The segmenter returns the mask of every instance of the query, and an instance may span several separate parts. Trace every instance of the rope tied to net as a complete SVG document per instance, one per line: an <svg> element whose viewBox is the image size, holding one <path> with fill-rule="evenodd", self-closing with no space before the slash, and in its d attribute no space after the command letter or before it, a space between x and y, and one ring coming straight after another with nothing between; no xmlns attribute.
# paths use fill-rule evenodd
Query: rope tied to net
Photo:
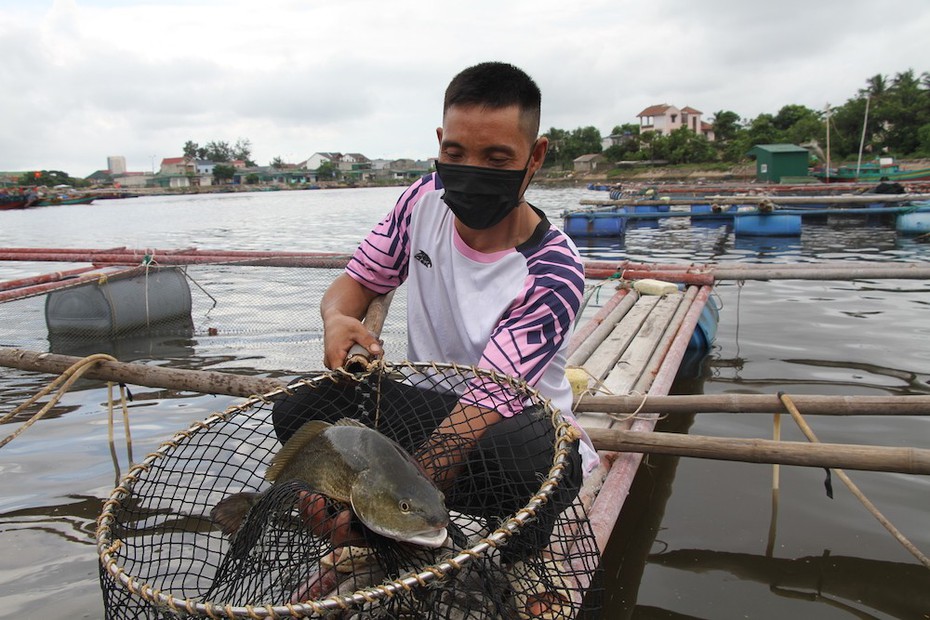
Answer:
<svg viewBox="0 0 930 620"><path fill-rule="evenodd" d="M12 433L0 441L0 448L6 445L46 415L70 389L76 381L97 364L106 361L118 361L114 357L104 354L93 354L82 359L75 363L36 394L4 416L0 420L0 424L6 423L28 407L52 392L57 388L57 391L43 407ZM125 393L121 390L123 400L124 418L127 422L127 436L128 434L128 413L125 408ZM112 418L112 395L111 393L110 408L110 414Z"/></svg>

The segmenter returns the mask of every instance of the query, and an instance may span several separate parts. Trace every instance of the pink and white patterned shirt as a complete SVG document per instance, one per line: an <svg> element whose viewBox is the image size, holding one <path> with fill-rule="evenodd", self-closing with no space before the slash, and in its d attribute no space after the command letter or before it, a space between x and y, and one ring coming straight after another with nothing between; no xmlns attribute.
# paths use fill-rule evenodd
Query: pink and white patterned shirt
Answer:
<svg viewBox="0 0 930 620"><path fill-rule="evenodd" d="M407 189L394 207L359 246L346 269L348 274L368 289L383 294L407 282L408 359L415 361L437 361L473 365L525 380L571 420L572 391L565 375L566 352L584 289L584 266L572 241L537 210L543 220L529 240L518 247L486 255L470 248L455 231L453 214L442 200L443 190L437 174L429 174ZM495 409L504 416L518 414L521 406L510 398L500 398L501 391L474 385L465 401ZM584 431L581 452L586 473L597 463L597 456Z"/></svg>

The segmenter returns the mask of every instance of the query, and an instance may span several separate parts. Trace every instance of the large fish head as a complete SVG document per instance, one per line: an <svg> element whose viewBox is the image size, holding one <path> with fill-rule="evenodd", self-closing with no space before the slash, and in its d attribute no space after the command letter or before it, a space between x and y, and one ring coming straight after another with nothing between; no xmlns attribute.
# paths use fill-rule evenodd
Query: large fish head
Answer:
<svg viewBox="0 0 930 620"><path fill-rule="evenodd" d="M408 463L398 469L388 468L371 469L361 472L352 487L351 496L352 509L366 527L379 534L396 540L433 548L441 547L447 538L446 528L449 523L449 514L444 502L444 497L432 481L419 470Z"/></svg>

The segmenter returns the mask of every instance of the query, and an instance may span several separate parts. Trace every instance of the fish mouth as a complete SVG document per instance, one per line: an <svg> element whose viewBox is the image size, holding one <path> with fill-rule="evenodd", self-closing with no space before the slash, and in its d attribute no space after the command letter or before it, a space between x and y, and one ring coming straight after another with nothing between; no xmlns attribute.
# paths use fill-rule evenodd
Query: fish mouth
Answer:
<svg viewBox="0 0 930 620"><path fill-rule="evenodd" d="M439 548L444 544L448 537L448 531L443 527L442 529L419 533L405 538L406 542L430 548Z"/></svg>
<svg viewBox="0 0 930 620"><path fill-rule="evenodd" d="M438 529L432 529L414 533L393 531L373 528L369 524L369 528L377 533L395 540L406 543L413 544L429 548L439 548L444 544L448 537L448 533L445 527Z"/></svg>

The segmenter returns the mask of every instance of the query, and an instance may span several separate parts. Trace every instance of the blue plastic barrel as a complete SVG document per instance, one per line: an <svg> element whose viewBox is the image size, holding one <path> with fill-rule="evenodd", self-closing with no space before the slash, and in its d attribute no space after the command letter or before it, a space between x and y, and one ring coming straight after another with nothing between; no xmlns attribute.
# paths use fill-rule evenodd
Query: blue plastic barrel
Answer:
<svg viewBox="0 0 930 620"><path fill-rule="evenodd" d="M697 325L688 344L688 349L703 351L709 351L715 339L719 320L719 310L717 302L714 297L709 297L698 320Z"/></svg>
<svg viewBox="0 0 930 620"><path fill-rule="evenodd" d="M906 234L921 234L930 233L930 206L917 211L899 214L896 219L896 230L901 233Z"/></svg>
<svg viewBox="0 0 930 620"><path fill-rule="evenodd" d="M797 236L801 234L801 215L774 214L742 215L738 213L734 217L734 235L739 236Z"/></svg>
<svg viewBox="0 0 930 620"><path fill-rule="evenodd" d="M567 213L563 215L563 229L571 238L605 237L618 237L624 234L626 225L625 208L621 208L615 210L590 212Z"/></svg>

